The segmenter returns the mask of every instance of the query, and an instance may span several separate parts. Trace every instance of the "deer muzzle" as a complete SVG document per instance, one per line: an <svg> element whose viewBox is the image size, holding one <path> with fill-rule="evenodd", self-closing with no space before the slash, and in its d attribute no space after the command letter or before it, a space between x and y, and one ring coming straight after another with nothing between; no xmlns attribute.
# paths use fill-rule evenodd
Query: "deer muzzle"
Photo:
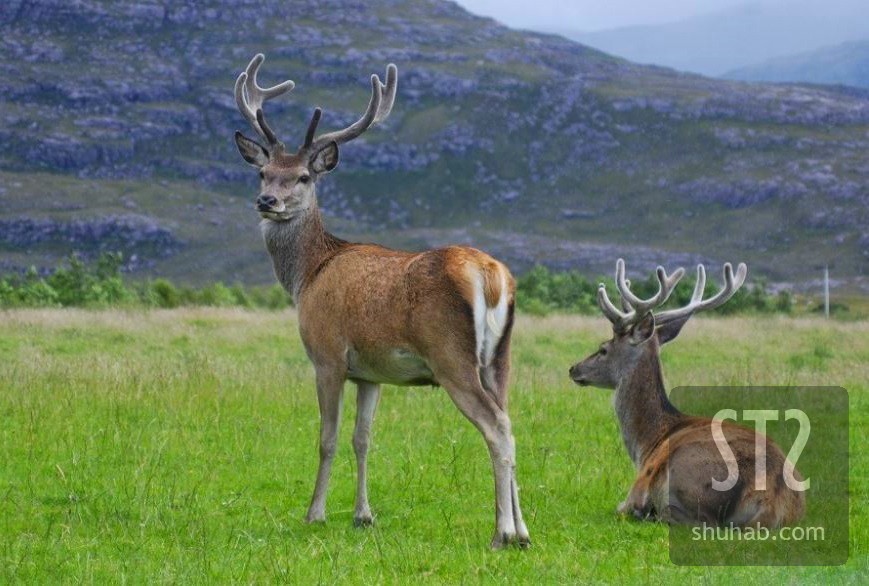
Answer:
<svg viewBox="0 0 869 586"><path fill-rule="evenodd" d="M266 194L262 194L257 197L256 202L256 207L258 211L262 212L266 212L275 211L274 209L278 204L278 199L274 196Z"/></svg>

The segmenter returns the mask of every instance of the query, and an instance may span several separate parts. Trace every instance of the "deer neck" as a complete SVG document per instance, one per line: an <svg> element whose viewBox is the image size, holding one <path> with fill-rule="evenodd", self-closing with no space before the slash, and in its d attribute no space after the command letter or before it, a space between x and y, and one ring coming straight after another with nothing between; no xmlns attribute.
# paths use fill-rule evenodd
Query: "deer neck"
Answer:
<svg viewBox="0 0 869 586"><path fill-rule="evenodd" d="M652 340L636 364L617 387L614 400L617 417L625 446L636 468L640 468L645 458L652 450L668 433L671 428L682 415L670 402L667 395L656 341Z"/></svg>
<svg viewBox="0 0 869 586"><path fill-rule="evenodd" d="M281 284L292 296L295 305L298 306L299 299L306 286L316 275L320 267L341 247L347 243L326 231L319 209L315 203L308 208L300 211L287 221L273 221L265 218L261 223L262 232L267 249L272 259L275 274Z"/></svg>

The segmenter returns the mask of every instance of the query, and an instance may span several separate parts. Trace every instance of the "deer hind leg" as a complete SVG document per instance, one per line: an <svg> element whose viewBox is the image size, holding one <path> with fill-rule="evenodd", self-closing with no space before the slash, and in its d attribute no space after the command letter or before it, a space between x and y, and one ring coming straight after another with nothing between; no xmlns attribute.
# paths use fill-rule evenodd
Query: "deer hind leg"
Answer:
<svg viewBox="0 0 869 586"><path fill-rule="evenodd" d="M483 388L476 365L469 365L457 375L436 375L458 408L482 433L489 449L494 471L496 510L496 528L492 543L493 548L501 548L513 542L523 548L531 542L519 508L518 489L515 485L515 443L512 435L510 419L506 411L499 406L490 392Z"/></svg>
<svg viewBox="0 0 869 586"><path fill-rule="evenodd" d="M368 500L367 487L367 455L369 444L370 431L380 394L380 386L376 384L359 382L357 386L357 407L356 420L353 438L353 445L357 463L357 487L354 520L355 526L366 526L374 523Z"/></svg>
<svg viewBox="0 0 869 586"><path fill-rule="evenodd" d="M314 492L305 520L310 523L325 521L325 512L326 498L333 459L335 454L344 384L343 374L339 374L329 369L317 368L316 376L317 382L317 390L321 421L319 447L319 465Z"/></svg>
<svg viewBox="0 0 869 586"><path fill-rule="evenodd" d="M492 318L496 321L503 320L503 326L497 339L491 329L483 329L482 334L485 340L484 351L480 357L481 365L479 369L481 382L483 386L495 399L499 407L506 411L508 404L508 386L510 370L510 349L514 312L513 304L507 304L499 318Z"/></svg>
<svg viewBox="0 0 869 586"><path fill-rule="evenodd" d="M499 407L507 412L509 374L510 370L510 337L512 322L512 307L510 313L510 320L498 345L491 365L481 369L481 381L483 385L495 398ZM510 434L511 448L514 464L511 470L511 497L513 514L517 532L517 539L521 544L526 545L530 543L530 536L522 515L519 499L519 488L516 471L515 460L515 438Z"/></svg>
<svg viewBox="0 0 869 586"><path fill-rule="evenodd" d="M618 505L617 510L618 514L631 516L639 520L645 520L653 518L655 513L651 500L647 483L641 478L635 482L624 501Z"/></svg>

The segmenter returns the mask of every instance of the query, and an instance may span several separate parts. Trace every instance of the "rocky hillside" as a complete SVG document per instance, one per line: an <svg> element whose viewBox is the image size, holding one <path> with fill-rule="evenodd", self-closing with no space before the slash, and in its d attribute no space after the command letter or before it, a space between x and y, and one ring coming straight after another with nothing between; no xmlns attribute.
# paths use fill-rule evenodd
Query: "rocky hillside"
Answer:
<svg viewBox="0 0 869 586"><path fill-rule="evenodd" d="M834 261L836 273L859 285L869 266L869 93L834 88L758 85L708 79L616 59L559 37L514 31L439 0L203 0L192 6L166 0L5 0L0 11L0 269L50 265L72 248L91 255L113 242L137 258L132 268L192 281L216 278L260 282L272 279L252 210L257 178L236 153L231 133L246 128L231 96L235 77L255 52L267 53L262 83L294 78L296 90L270 107L268 118L288 143L299 142L313 105L325 107L323 127L345 124L360 113L368 98L367 77L394 61L399 67L399 95L390 120L343 149L340 168L320 184L320 199L333 229L342 235L417 248L450 241L477 242L522 270L536 262L608 273L616 254L627 254L643 271L656 261L745 260L774 280L802 282L814 278L817 264Z"/></svg>

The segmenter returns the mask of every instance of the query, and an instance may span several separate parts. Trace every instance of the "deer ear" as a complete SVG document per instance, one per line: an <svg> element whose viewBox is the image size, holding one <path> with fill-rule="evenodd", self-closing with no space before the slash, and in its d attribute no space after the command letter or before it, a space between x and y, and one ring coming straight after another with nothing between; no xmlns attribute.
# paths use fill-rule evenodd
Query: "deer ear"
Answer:
<svg viewBox="0 0 869 586"><path fill-rule="evenodd" d="M255 141L246 137L240 132L236 130L235 137L236 145L243 158L250 164L256 167L260 168L266 165L269 160L269 153L264 147Z"/></svg>
<svg viewBox="0 0 869 586"><path fill-rule="evenodd" d="M629 332L630 342L633 345L638 345L648 340L655 333L655 321L652 313L647 313L640 321L632 326Z"/></svg>
<svg viewBox="0 0 869 586"><path fill-rule="evenodd" d="M683 327L689 319L691 315L688 315L680 319L664 324L657 328L658 338L660 344L665 344L677 337Z"/></svg>
<svg viewBox="0 0 869 586"><path fill-rule="evenodd" d="M311 155L310 162L310 166L313 171L318 174L326 173L333 170L337 165L339 161L339 155L338 146L335 141L331 141L316 152Z"/></svg>

